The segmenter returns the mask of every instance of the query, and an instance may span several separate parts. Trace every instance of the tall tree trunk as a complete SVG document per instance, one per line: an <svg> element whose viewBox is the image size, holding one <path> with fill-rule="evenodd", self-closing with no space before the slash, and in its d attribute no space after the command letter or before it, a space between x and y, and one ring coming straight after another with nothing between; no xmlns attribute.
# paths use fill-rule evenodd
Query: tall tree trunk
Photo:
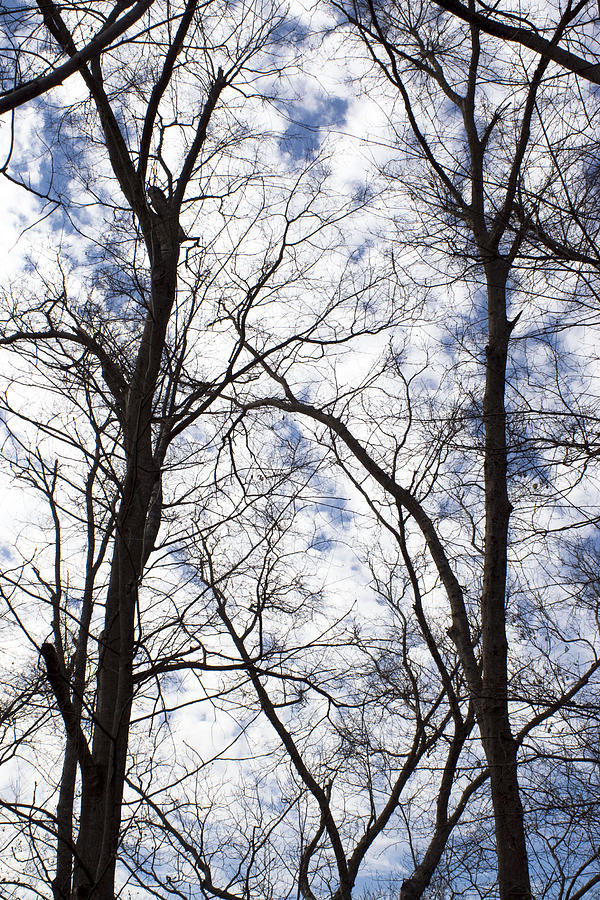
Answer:
<svg viewBox="0 0 600 900"><path fill-rule="evenodd" d="M512 326L506 315L506 287L509 265L505 260L497 259L486 263L488 303L488 338L483 416L485 431L484 477L485 481L485 546L481 608L482 630L482 694L479 704L479 726L490 773L491 791L494 815L498 864L498 880L501 900L530 900L531 893L523 814L517 775L516 745L511 732L508 705L508 648L506 632L506 588L509 520L512 509L508 498L506 418L505 399L508 344Z"/></svg>
<svg viewBox="0 0 600 900"><path fill-rule="evenodd" d="M129 391L124 427L124 443L127 462L116 529L97 676L97 695L92 750L95 773L82 786L81 813L73 886L73 899L113 900L115 871L121 821L121 809L126 771L133 690L134 631L139 587L144 561L144 533L153 490L160 475L153 448L152 423L153 404L158 381L167 327L175 295L179 243L170 239L172 230L157 222L154 245L149 249L153 274L151 307L147 315Z"/></svg>

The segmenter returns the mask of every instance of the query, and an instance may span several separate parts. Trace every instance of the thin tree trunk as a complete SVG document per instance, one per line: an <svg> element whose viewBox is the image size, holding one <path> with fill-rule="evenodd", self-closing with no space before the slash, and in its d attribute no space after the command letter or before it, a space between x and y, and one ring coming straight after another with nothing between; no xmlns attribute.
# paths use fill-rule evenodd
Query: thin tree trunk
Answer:
<svg viewBox="0 0 600 900"><path fill-rule="evenodd" d="M67 734L60 785L59 799L57 806L57 853L56 874L52 882L53 900L69 900L71 891L73 831L73 812L77 771L78 764L76 747L71 737Z"/></svg>

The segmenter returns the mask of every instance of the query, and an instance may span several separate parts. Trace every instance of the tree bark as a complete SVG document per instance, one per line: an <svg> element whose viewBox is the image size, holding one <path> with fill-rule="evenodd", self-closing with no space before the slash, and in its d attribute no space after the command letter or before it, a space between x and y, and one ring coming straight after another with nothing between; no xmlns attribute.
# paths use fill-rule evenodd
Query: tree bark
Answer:
<svg viewBox="0 0 600 900"><path fill-rule="evenodd" d="M69 900L71 889L72 867L73 825L73 814L77 768L77 753L72 739L67 734L60 785L59 799L57 806L57 854L56 875L52 882L53 900Z"/></svg>
<svg viewBox="0 0 600 900"><path fill-rule="evenodd" d="M506 315L506 287L509 265L505 260L497 259L485 264L488 296L488 339L483 407L485 435L484 477L485 481L485 540L481 610L482 634L482 693L478 706L478 717L483 746L490 771L491 792L494 814L498 864L498 880L501 900L530 900L531 893L523 814L517 775L516 744L511 732L508 702L508 648L506 630L506 588L509 520L512 509L508 496L506 417L505 401L508 343L512 326Z"/></svg>
<svg viewBox="0 0 600 900"><path fill-rule="evenodd" d="M127 462L117 523L97 677L97 696L92 752L97 777L82 786L81 813L73 885L73 900L88 897L98 900L113 900L115 869L119 839L133 693L134 629L139 586L144 562L144 532L153 491L160 476L160 467L155 458L152 435L152 408L159 374L167 327L175 295L179 245L175 230L157 219L149 250L153 274L151 301L129 390L124 422L124 442Z"/></svg>

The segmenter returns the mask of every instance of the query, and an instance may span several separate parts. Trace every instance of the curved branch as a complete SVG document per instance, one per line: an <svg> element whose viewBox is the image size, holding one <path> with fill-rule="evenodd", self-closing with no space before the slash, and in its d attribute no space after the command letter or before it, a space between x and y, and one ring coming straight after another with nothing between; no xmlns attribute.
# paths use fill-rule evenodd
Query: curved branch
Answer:
<svg viewBox="0 0 600 900"><path fill-rule="evenodd" d="M0 96L0 114L13 110L61 84L74 73L80 69L82 65L96 57L101 53L114 41L127 31L152 5L155 0L139 0L131 10L111 25L101 30L83 49L76 52L64 63L46 75L35 78Z"/></svg>
<svg viewBox="0 0 600 900"><path fill-rule="evenodd" d="M476 26L489 35L523 46L556 63L571 72L594 84L600 84L600 64L585 59L555 44L534 31L519 26L507 25L464 5L458 0L432 0L436 5L466 22ZM588 0L582 0L571 13L571 20L587 5Z"/></svg>

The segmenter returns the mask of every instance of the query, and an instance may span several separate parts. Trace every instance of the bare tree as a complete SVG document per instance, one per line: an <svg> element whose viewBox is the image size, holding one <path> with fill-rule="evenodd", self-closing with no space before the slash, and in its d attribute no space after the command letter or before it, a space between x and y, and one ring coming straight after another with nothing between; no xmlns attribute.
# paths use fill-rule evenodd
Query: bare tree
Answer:
<svg viewBox="0 0 600 900"><path fill-rule="evenodd" d="M378 484L401 520L407 515L420 531L448 602L451 622L447 632L456 647L475 713L488 766L495 825L500 897L526 898L531 896L525 821L517 774L518 726L512 725L516 701L535 703L541 688L510 688L512 666L517 666L521 643L511 629L510 598L516 588L515 573L521 564L515 549L525 538L516 528L511 542L508 527L519 490L508 496L520 466L532 465L527 445L544 446L543 427L535 434L532 421L520 433L518 408L507 410L507 400L525 392L523 378L511 353L518 322L529 315L527 287L517 283L530 264L529 222L519 212L520 197L536 198L538 210L551 201L538 170L530 174L543 151L546 102L542 89L551 56L546 53L530 68L508 80L507 95L490 97L486 87L500 84L503 61L486 55L477 21L468 29L449 29L449 20L428 6L390 7L338 4L336 8L359 34L375 67L397 94L410 130L399 167L389 166L392 177L409 189L420 233L405 219L402 247L423 249L462 277L485 298L480 320L470 333L462 328L461 340L484 373L481 382L475 370L461 386L468 396L450 418L474 424L452 452L462 428L440 438L453 442L422 476L414 460L404 464L415 471L410 486L405 486L401 459L406 458L406 434L394 438L389 417L368 406L364 389L355 412L370 409L369 437L362 424L352 427L352 394L319 389L320 402L301 399L289 369L269 369L281 393L245 408L268 405L307 417L330 432L334 452L348 468L360 467L354 478ZM468 564L455 564L443 523L427 512L426 499L442 476L444 456L458 465L457 453L473 451L482 463L475 492L460 479L447 489L456 516L471 531L474 554ZM578 11L566 9L549 42L555 47ZM545 421L576 415L569 399ZM535 577L527 567L517 590L532 591ZM480 591L477 604L463 585L470 578ZM556 475L556 504L567 488L567 481ZM592 510L569 523L573 528L594 520ZM551 450L541 468L546 474L556 463ZM568 440L560 427L554 434L554 447ZM586 678L597 670L597 659L593 650ZM576 666L570 675L575 686L583 686ZM555 309L545 310L547 336ZM571 472L571 490L579 483L579 470ZM515 660L509 658L509 640L515 640ZM593 640L593 617L584 627ZM548 702L543 718L558 708ZM566 697L559 687L554 700ZM404 559L410 572L409 552Z"/></svg>
<svg viewBox="0 0 600 900"><path fill-rule="evenodd" d="M219 131L208 137L223 92L248 81L250 59L258 59L278 24L274 10L246 11L238 22L192 0L175 8L146 4L129 12L129 25L143 12L147 17L133 45L125 42L109 53L107 47L126 26L119 3L101 24L99 37L80 55L74 41L86 18L79 6L64 11L52 3L39 4L43 19L23 41L19 54L34 53L39 39L75 61L88 95L68 113L75 124L83 113L102 151L96 159L97 174L113 178L105 207L116 215L112 239L101 247L95 285L71 299L69 279L46 284L45 300L21 298L18 307L8 306L1 342L30 363L46 393L61 389L80 419L71 427L15 408L14 467L47 498L55 558L49 573L29 560L6 574L5 598L13 610L15 595L36 597L51 608L52 638L38 643L52 697L63 721L66 743L56 816L57 862L52 884L55 897L113 897L135 685L132 666L146 639L136 631L141 611L140 587L145 567L156 542L164 507L162 482L169 448L177 437L218 399L223 389L245 366L234 344L225 365L200 377L186 367L203 291L215 276L204 271L201 260L211 251L206 227L185 262L192 274L178 282L182 240L186 238L179 221L188 196L217 205L249 184L253 171L227 172L228 151L239 139L221 116ZM222 316L243 321L258 294L278 267L285 252L285 229L278 255L264 266ZM80 528L85 536L79 550L85 576L77 578L78 611L72 612L71 581L66 575L66 533ZM31 422L37 446L27 445L19 430ZM54 460L49 462L38 442L43 438L56 447ZM83 476L72 475L64 456L83 468ZM186 97L176 94L175 83L184 74ZM76 784L80 778L79 815L75 820ZM232 236L234 254L245 227L240 220L241 236ZM100 613L102 633L90 631ZM104 48L101 62L94 49L99 39ZM94 177L82 167L81 179Z"/></svg>

